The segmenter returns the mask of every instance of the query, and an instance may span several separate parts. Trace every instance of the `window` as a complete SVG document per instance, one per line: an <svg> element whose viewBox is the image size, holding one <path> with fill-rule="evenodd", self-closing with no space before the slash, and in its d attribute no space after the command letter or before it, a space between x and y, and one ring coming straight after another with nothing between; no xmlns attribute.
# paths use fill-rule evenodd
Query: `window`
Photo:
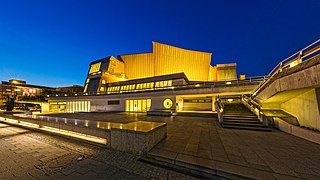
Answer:
<svg viewBox="0 0 320 180"><path fill-rule="evenodd" d="M120 86L110 86L112 87L108 87L107 92L110 93L115 93L119 91L120 90ZM122 88L121 87L121 89L122 89Z"/></svg>
<svg viewBox="0 0 320 180"><path fill-rule="evenodd" d="M88 84L86 84L84 90L84 92L87 92Z"/></svg>
<svg viewBox="0 0 320 180"><path fill-rule="evenodd" d="M119 105L120 103L120 101L118 100L110 100L109 102L108 100L108 105Z"/></svg>
<svg viewBox="0 0 320 180"><path fill-rule="evenodd" d="M172 86L172 80L169 80L165 81L160 81L156 82L155 88L156 87L167 87Z"/></svg>
<svg viewBox="0 0 320 180"><path fill-rule="evenodd" d="M90 74L100 71L101 62L93 64L92 64L90 68L89 73Z"/></svg>

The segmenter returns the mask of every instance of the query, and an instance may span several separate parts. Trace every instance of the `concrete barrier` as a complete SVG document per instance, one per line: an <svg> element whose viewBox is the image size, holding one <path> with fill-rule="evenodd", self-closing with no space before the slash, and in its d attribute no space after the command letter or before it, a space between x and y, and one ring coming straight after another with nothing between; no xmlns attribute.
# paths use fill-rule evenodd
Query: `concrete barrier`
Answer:
<svg viewBox="0 0 320 180"><path fill-rule="evenodd" d="M137 155L145 154L167 136L167 123L152 122L138 121L125 124L120 123L100 122L84 120L61 118L38 116L22 114L18 115L0 117L0 122L30 128L61 135L75 139L79 139L96 143L102 144L109 148L130 153Z"/></svg>
<svg viewBox="0 0 320 180"><path fill-rule="evenodd" d="M276 128L287 133L307 140L315 143L320 144L320 133L307 129L292 125L279 118L275 117L274 118L274 124Z"/></svg>

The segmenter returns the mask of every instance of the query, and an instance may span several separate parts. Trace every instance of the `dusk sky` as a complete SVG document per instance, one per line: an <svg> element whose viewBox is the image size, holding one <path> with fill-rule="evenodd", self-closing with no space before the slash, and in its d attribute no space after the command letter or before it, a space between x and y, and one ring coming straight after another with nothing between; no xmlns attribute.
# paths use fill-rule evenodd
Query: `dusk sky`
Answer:
<svg viewBox="0 0 320 180"><path fill-rule="evenodd" d="M320 38L320 0L257 0L253 1L239 0L222 0L218 1L212 0L136 0L122 0L108 1L88 0L84 1L78 0L43 0L39 1L29 0L0 0L0 80L7 81L13 78L25 80L31 84L50 86L61 86L77 84L83 85L86 77L90 62L111 55L147 52L152 50L152 41L155 41L187 49L203 51L212 53L212 65L219 63L237 63L237 75L243 73L249 76L267 75L280 61Z"/></svg>

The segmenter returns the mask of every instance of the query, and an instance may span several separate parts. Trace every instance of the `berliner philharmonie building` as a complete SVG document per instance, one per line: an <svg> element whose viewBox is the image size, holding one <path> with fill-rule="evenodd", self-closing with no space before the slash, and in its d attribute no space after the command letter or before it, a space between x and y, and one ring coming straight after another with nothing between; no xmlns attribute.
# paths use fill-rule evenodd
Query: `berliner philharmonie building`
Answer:
<svg viewBox="0 0 320 180"><path fill-rule="evenodd" d="M212 53L184 49L156 42L152 42L152 52L119 55L116 57L111 56L91 62L88 71L83 93L73 94L56 95L48 98L50 112L97 112L105 111L150 112L155 111L166 110L172 113L178 112L189 111L195 112L200 111L215 111L214 102L218 96L226 100L232 100L230 98L244 94L250 94L258 83L246 80L245 76L238 79L235 63L225 64L215 64L215 62L211 62Z"/></svg>

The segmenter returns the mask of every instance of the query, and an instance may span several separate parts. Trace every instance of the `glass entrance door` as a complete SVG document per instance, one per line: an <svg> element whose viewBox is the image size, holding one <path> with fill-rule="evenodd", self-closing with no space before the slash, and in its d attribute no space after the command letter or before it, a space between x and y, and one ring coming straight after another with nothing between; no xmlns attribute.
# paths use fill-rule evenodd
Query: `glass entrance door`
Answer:
<svg viewBox="0 0 320 180"><path fill-rule="evenodd" d="M126 100L126 111L129 112L148 112L146 111L150 110L151 104L151 99L141 99L139 100Z"/></svg>

